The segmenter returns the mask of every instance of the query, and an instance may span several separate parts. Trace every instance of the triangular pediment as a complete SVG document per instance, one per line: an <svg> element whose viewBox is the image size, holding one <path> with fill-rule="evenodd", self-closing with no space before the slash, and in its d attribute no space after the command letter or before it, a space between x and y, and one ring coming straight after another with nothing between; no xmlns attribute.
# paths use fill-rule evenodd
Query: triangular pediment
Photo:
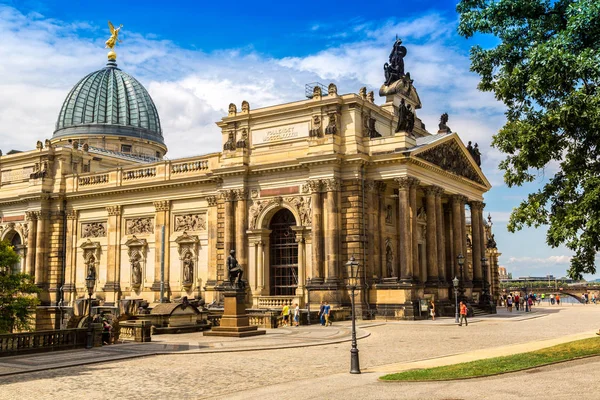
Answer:
<svg viewBox="0 0 600 400"><path fill-rule="evenodd" d="M435 165L444 170L490 188L491 186L465 147L460 141L455 134L451 134L444 140L440 142L430 144L414 151L413 156Z"/></svg>

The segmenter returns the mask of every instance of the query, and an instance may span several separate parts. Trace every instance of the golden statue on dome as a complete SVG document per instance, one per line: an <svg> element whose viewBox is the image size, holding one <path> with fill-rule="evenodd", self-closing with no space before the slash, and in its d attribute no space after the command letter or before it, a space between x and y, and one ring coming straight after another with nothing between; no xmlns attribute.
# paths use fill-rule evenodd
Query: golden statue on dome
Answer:
<svg viewBox="0 0 600 400"><path fill-rule="evenodd" d="M111 60L116 60L116 54L114 50L114 48L117 42L122 42L120 41L122 40L118 39L119 30L123 27L122 23L118 28L115 28L113 24L109 21L108 20L108 25L111 32L111 35L109 39L105 42L106 46L105 48L109 48L110 50L108 54L108 58Z"/></svg>

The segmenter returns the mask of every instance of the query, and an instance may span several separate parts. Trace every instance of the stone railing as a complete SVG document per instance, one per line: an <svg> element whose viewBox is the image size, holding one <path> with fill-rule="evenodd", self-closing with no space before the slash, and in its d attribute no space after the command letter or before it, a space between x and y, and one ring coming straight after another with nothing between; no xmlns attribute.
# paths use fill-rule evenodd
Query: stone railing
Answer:
<svg viewBox="0 0 600 400"><path fill-rule="evenodd" d="M85 348L87 341L87 328L77 328L75 329L69 329L49 331L40 331L27 333L5 334L0 335L0 356L4 356L66 349ZM97 347L101 345L102 324L93 324L93 346Z"/></svg>
<svg viewBox="0 0 600 400"><path fill-rule="evenodd" d="M285 296L261 296L258 300L258 304L259 308L281 308L286 305L292 306L295 300L295 297Z"/></svg>
<svg viewBox="0 0 600 400"><path fill-rule="evenodd" d="M122 171L122 180L129 180L147 178L156 176L156 170L155 166L150 168L144 168L132 170L126 170Z"/></svg>
<svg viewBox="0 0 600 400"><path fill-rule="evenodd" d="M181 163L173 164L171 166L171 174L178 174L182 173L200 171L204 171L209 169L208 160L200 160L198 161L193 161Z"/></svg>
<svg viewBox="0 0 600 400"><path fill-rule="evenodd" d="M144 320L137 320L133 321L123 321L119 323L119 341L151 342L151 333L152 325L150 321Z"/></svg>
<svg viewBox="0 0 600 400"><path fill-rule="evenodd" d="M97 190L97 185L102 185L102 187L120 187L132 185L138 185L142 182L146 183L165 182L192 177L196 179L205 176L209 179L216 179L210 178L211 166L217 160L216 156L204 156L200 158L194 158L175 162L168 160L142 166L138 165L125 168L117 168L113 170L97 173L89 173L78 175L72 175L67 178L67 184L66 191L73 192L92 190Z"/></svg>
<svg viewBox="0 0 600 400"><path fill-rule="evenodd" d="M78 178L78 185L81 186L94 185L98 184L107 183L109 182L109 178L108 174L100 174L98 175L86 176Z"/></svg>

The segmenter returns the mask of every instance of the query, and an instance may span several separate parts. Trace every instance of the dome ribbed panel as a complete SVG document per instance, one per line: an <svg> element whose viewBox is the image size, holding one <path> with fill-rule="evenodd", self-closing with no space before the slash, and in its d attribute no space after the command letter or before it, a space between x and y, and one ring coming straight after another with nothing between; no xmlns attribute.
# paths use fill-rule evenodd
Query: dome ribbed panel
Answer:
<svg viewBox="0 0 600 400"><path fill-rule="evenodd" d="M90 74L76 84L67 96L62 106L56 125L56 130L80 126L111 125L142 129L144 138L155 136L159 142L163 142L160 121L155 105L145 88L133 77L115 67L108 67Z"/></svg>

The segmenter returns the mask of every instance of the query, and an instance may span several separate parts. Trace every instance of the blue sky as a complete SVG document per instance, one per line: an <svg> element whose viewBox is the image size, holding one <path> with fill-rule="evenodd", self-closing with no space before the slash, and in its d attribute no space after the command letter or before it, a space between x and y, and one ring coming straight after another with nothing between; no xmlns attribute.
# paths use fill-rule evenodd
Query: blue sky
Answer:
<svg viewBox="0 0 600 400"><path fill-rule="evenodd" d="M490 94L477 91L478 77L469 72L469 47L475 43L490 46L494 38L479 37L466 41L456 34L456 1L401 2L395 1L345 2L250 2L156 1L132 2L0 1L0 29L3 33L3 44L0 48L0 93L0 149L33 149L36 141L51 136L58 111L69 89L83 76L104 66L106 59L105 41L109 35L106 21L124 25L120 37L123 41L117 48L119 67L137 77L151 93L160 114L170 159L213 151L220 148L219 129L213 124L226 114L227 104L248 100L253 108L303 99L305 83L317 81L324 83L335 82L341 93L357 92L362 85L376 92L383 81L382 65L387 59L396 34L402 38L408 51L405 61L406 70L410 72L423 104L418 114L433 132L443 111L450 113L449 125L465 141L478 142L482 150L483 171L495 188L485 195L486 213L491 213L498 246L502 254L500 263L516 276L565 275L571 253L567 248L550 249L545 243L545 229L527 229L512 235L505 230L511 209L553 173L552 166L541 172L539 180L525 188L506 188L496 165L504 156L490 147L491 137L504 123L504 107Z"/></svg>

